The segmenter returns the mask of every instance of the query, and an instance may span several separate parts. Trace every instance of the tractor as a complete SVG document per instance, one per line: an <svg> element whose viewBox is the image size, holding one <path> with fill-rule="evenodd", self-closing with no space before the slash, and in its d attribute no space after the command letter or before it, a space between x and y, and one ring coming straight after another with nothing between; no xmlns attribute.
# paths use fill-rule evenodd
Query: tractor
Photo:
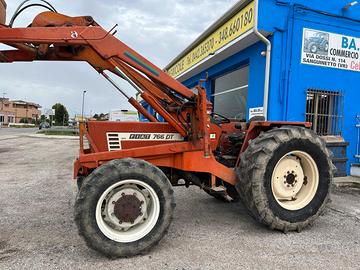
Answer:
<svg viewBox="0 0 360 270"><path fill-rule="evenodd" d="M196 185L212 196L220 200L231 201L241 200L252 217L257 221L271 229L285 232L302 230L313 223L325 209L328 202L333 175L333 166L324 141L310 129L312 124L305 122L266 121L261 116L242 122L216 114L201 84L193 91L189 89L115 37L116 29L104 30L91 16L71 17L59 13L49 2L42 0L37 4L31 4L26 0L18 8L8 24L6 24L6 3L0 0L0 42L13 48L0 51L0 60L4 63L40 61L85 61L118 90L138 112L147 118L149 122L110 122L90 121L80 123L79 155L74 164L73 178L77 180L78 192L74 208L75 218L79 233L89 247L111 258L132 256L148 252L162 239L169 229L175 206L174 187ZM144 102L148 103L164 121L160 121L132 97L113 80L114 75L132 84ZM37 15L27 27L13 27L15 21L22 12L34 6L39 6L48 9Z"/></svg>
<svg viewBox="0 0 360 270"><path fill-rule="evenodd" d="M312 53L316 54L317 53L319 52L328 53L329 49L329 39L328 34L320 32L317 32L315 35L305 40L305 48Z"/></svg>

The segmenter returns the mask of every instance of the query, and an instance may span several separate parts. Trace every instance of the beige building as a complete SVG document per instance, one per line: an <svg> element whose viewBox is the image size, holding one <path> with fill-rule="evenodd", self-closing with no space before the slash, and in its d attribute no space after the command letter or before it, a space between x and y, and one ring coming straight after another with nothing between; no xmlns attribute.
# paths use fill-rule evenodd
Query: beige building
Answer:
<svg viewBox="0 0 360 270"><path fill-rule="evenodd" d="M20 123L21 119L28 119L29 123L31 123L35 120L39 119L41 115L41 111L39 109L42 107L38 104L24 101L20 100L16 100L12 101L7 98L0 98L0 123L4 124L13 123Z"/></svg>

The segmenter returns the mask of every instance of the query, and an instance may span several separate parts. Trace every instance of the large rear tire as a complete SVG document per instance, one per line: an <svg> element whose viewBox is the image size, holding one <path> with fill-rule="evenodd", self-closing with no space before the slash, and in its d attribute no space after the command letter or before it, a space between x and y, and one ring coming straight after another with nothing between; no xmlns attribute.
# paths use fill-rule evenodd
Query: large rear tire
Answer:
<svg viewBox="0 0 360 270"><path fill-rule="evenodd" d="M252 141L246 151L242 154L240 166L236 169L239 181L236 187L244 204L253 218L272 229L284 231L300 231L307 226L313 223L323 211L328 203L333 175L333 166L331 162L330 155L323 140L310 130L299 127L287 126L271 130L260 135Z"/></svg>
<svg viewBox="0 0 360 270"><path fill-rule="evenodd" d="M138 255L146 253L160 241L167 232L172 219L173 210L175 206L172 186L167 178L161 170L147 162L128 158L129 159L114 160L103 165L97 169L85 179L79 191L75 205L75 220L80 234L85 240L89 247L109 257L113 258Z"/></svg>

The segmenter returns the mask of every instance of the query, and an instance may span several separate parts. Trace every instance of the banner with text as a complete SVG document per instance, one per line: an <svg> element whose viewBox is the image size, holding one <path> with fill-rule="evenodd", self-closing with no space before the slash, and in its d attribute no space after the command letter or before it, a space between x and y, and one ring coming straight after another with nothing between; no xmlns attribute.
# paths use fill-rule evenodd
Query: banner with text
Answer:
<svg viewBox="0 0 360 270"><path fill-rule="evenodd" d="M182 74L198 63L219 50L254 27L255 16L254 11L254 1L244 8L210 35L203 41L198 45L176 63L167 70L167 71L172 77L176 77Z"/></svg>
<svg viewBox="0 0 360 270"><path fill-rule="evenodd" d="M310 29L304 28L303 35L302 56L301 63L311 65L354 71L360 72L360 38L353 37Z"/></svg>

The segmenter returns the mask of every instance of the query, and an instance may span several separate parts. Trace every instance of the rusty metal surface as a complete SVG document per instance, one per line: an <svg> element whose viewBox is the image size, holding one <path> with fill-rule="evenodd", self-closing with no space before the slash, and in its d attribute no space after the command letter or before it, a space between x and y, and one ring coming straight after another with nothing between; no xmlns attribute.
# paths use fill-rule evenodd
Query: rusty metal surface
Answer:
<svg viewBox="0 0 360 270"><path fill-rule="evenodd" d="M57 13L47 11L41 13L35 17L32 23L32 27L51 27L58 26L58 27L62 26L66 27L73 26L87 26L94 25L95 23L94 19L90 16L71 17Z"/></svg>
<svg viewBox="0 0 360 270"><path fill-rule="evenodd" d="M6 22L6 11L7 5L5 1L6 0L0 0L0 24L5 24Z"/></svg>
<svg viewBox="0 0 360 270"><path fill-rule="evenodd" d="M113 202L114 206L114 212L115 216L119 219L120 222L134 223L135 220L142 214L141 209L142 202L134 195L125 195L124 193L120 199L115 202Z"/></svg>

